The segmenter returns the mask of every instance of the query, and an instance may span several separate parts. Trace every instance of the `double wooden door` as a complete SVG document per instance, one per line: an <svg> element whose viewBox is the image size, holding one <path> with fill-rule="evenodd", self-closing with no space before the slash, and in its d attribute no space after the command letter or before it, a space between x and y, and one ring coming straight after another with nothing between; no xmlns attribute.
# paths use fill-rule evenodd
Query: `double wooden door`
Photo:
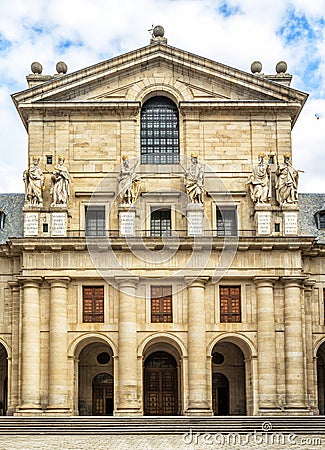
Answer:
<svg viewBox="0 0 325 450"><path fill-rule="evenodd" d="M114 408L113 393L113 377L109 374L103 373L96 376L93 381L93 415L113 415Z"/></svg>
<svg viewBox="0 0 325 450"><path fill-rule="evenodd" d="M144 369L144 411L146 415L178 415L178 390L177 367L175 359L169 354L165 352L155 352L146 359Z"/></svg>

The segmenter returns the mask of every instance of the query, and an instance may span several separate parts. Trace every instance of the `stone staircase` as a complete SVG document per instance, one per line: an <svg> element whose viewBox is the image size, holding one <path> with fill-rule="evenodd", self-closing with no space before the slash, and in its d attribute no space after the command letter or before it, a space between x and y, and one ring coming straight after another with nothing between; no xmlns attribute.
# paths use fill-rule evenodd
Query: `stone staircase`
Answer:
<svg viewBox="0 0 325 450"><path fill-rule="evenodd" d="M304 435L316 435L325 438L325 416L273 416L262 417L258 416L251 417L247 416L201 417L130 417L99 417L91 416L59 418L55 417L0 417L0 435L104 435L183 435L190 432L202 434L206 433L215 434L220 433L224 434L233 433L245 434L250 433L276 433Z"/></svg>

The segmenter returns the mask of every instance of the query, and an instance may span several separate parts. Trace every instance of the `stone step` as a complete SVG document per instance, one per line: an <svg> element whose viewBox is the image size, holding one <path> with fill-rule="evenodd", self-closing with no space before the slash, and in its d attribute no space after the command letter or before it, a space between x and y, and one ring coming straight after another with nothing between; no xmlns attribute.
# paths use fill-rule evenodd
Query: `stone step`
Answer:
<svg viewBox="0 0 325 450"><path fill-rule="evenodd" d="M148 435L163 434L206 433L214 434L219 433L260 433L264 432L325 435L325 416L307 416L281 417L277 416L259 417L236 416L214 417L209 418L203 417L152 417L100 417L89 416L85 417L69 417L65 418L53 417L0 417L0 434L35 435L39 434L62 435L84 435L99 434L103 435L120 434L134 434Z"/></svg>

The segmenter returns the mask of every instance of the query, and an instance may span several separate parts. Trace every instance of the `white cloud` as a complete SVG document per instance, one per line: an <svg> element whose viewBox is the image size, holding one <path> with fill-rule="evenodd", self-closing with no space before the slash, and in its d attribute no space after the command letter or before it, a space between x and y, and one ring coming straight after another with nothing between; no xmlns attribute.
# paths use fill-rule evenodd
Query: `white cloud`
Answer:
<svg viewBox="0 0 325 450"><path fill-rule="evenodd" d="M30 72L30 64L36 60L42 62L44 74L55 74L55 65L60 60L67 62L69 73L125 52L147 45L150 39L149 28L159 23L165 27L168 44L250 72L251 62L257 59L263 63L263 73L275 73L275 65L280 60L287 60L289 72L294 75L292 86L311 93L310 98L295 127L293 137L295 164L306 171L301 177L300 187L301 191L325 191L321 183L325 165L323 156L325 137L323 130L325 121L324 102L325 90L325 0L315 0L311 3L303 0L193 0L79 0L12 0L1 3L0 26L0 104L1 169L0 192L7 192L19 185L22 191L21 173L27 162L27 146L26 133L12 104L9 94L27 88L25 76ZM290 16L294 11L298 18L295 26L308 31L294 41L287 41L278 32L287 20L286 36L292 36L297 29L289 30ZM317 120L314 115L317 108L324 116ZM224 17L217 11L223 5Z"/></svg>

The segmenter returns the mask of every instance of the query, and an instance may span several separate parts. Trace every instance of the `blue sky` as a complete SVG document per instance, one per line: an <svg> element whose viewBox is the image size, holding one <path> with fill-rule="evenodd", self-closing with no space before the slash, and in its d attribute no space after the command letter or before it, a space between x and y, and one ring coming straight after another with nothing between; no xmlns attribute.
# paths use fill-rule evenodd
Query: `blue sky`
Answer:
<svg viewBox="0 0 325 450"><path fill-rule="evenodd" d="M1 141L0 162L0 192L23 192L22 173L27 165L27 135L9 95L27 88L26 77L31 71L30 66L33 61L39 61L43 66L43 74L54 74L57 61L63 60L68 66L69 73L125 52L147 45L150 39L149 29L156 24L163 24L169 45L174 46L249 72L251 63L255 60L261 60L264 74L274 74L277 62L284 59L288 65L288 72L293 75L292 87L308 93L310 97L293 131L294 166L305 171L300 180L300 192L325 192L324 178L325 166L324 150L325 138L325 0L136 0L0 0L0 137Z"/></svg>

